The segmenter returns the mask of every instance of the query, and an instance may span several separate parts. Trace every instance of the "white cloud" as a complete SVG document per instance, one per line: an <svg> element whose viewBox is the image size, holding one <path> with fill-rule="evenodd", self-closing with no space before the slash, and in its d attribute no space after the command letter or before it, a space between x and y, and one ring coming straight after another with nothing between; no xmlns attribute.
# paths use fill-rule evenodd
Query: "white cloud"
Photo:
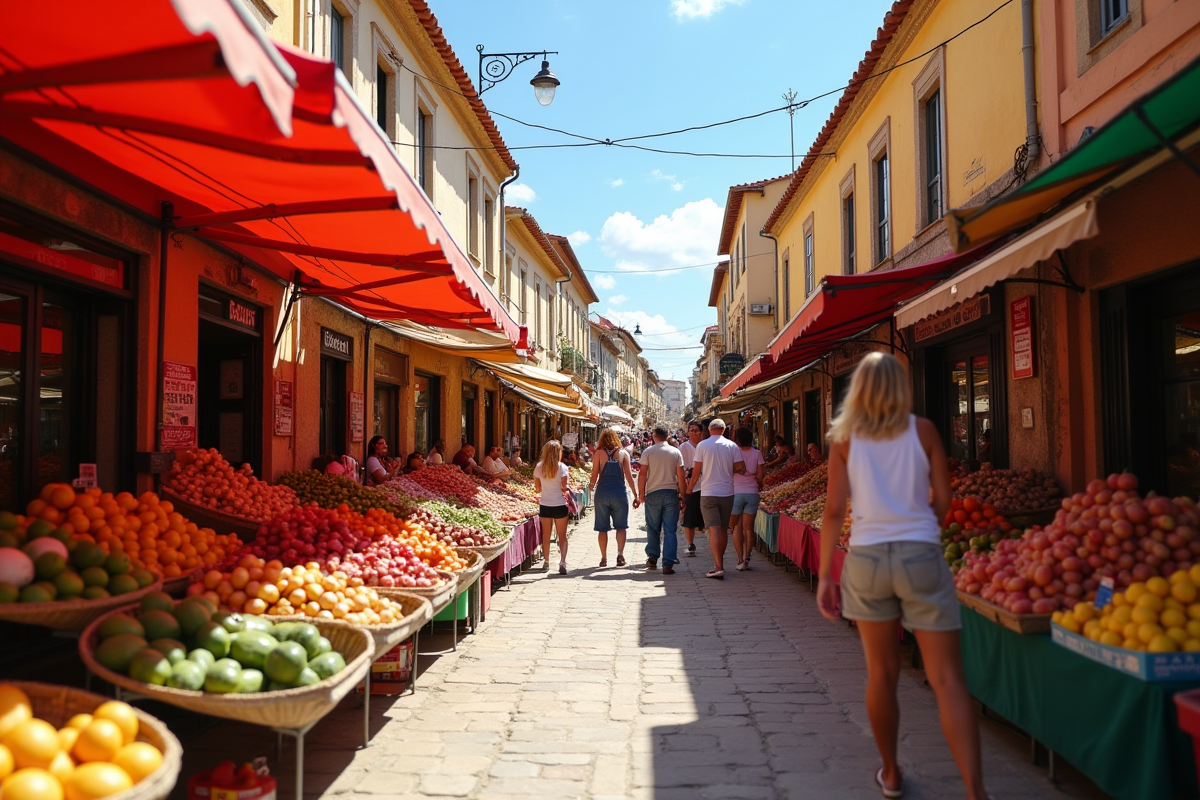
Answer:
<svg viewBox="0 0 1200 800"><path fill-rule="evenodd" d="M702 18L707 18L721 11L724 7L732 5L741 5L745 0L672 0L671 9L673 16L678 20L682 20Z"/></svg>
<svg viewBox="0 0 1200 800"><path fill-rule="evenodd" d="M600 289L609 290L613 289L616 284L616 280L612 275L606 274L597 274L589 277L590 282Z"/></svg>
<svg viewBox="0 0 1200 800"><path fill-rule="evenodd" d="M619 294L613 296L609 298L608 303L614 306L623 304L628 301L629 298L623 294Z"/></svg>
<svg viewBox="0 0 1200 800"><path fill-rule="evenodd" d="M614 322L630 331L640 328L644 338L639 340L639 344L643 347L661 348L666 347L689 347L697 344L698 340L693 332L680 332L660 314L652 315L640 310L632 311L622 311L610 307L605 311L605 316ZM681 357L686 357L689 351L671 351L660 357L653 351L648 351L643 354L649 360L668 356L677 361ZM698 349L691 352L695 355L700 354Z"/></svg>
<svg viewBox="0 0 1200 800"><path fill-rule="evenodd" d="M609 180L608 183L611 188L616 188L620 187L624 184L624 180L621 178L616 178L618 179Z"/></svg>
<svg viewBox="0 0 1200 800"><path fill-rule="evenodd" d="M535 191L527 185L521 183L517 183L509 187L505 190L506 200L514 203L518 205L526 205L535 201L537 196Z"/></svg>
<svg viewBox="0 0 1200 800"><path fill-rule="evenodd" d="M713 262L717 248L724 209L708 197L703 200L690 202L666 215L661 215L648 224L630 212L616 212L605 221L599 239L603 252L615 261L618 269L624 271L645 271Z"/></svg>
<svg viewBox="0 0 1200 800"><path fill-rule="evenodd" d="M676 175L672 174L664 174L660 169L655 169L650 173L652 182L668 182L674 191L680 191L685 187L685 182L678 180Z"/></svg>
<svg viewBox="0 0 1200 800"><path fill-rule="evenodd" d="M578 247L591 241L592 237L586 231L578 230L566 236L573 247Z"/></svg>

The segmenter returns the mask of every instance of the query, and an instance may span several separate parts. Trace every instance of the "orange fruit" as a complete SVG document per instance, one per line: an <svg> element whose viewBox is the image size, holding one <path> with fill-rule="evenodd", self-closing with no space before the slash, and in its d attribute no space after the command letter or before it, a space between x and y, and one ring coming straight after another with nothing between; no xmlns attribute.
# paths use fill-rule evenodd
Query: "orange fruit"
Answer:
<svg viewBox="0 0 1200 800"><path fill-rule="evenodd" d="M162 765L163 759L161 752L152 745L144 742L134 742L124 746L113 759L112 763L121 768L129 775L135 784L152 774Z"/></svg>
<svg viewBox="0 0 1200 800"><path fill-rule="evenodd" d="M110 761L124 744L122 730L115 722L105 719L93 719L92 723L81 731L71 754L80 762Z"/></svg>
<svg viewBox="0 0 1200 800"><path fill-rule="evenodd" d="M123 736L123 744L128 745L136 739L139 729L139 721L133 708L124 702L116 701L108 701L97 708L93 713L94 719L105 719L113 722L120 728Z"/></svg>
<svg viewBox="0 0 1200 800"><path fill-rule="evenodd" d="M47 722L37 719L29 719L16 726L5 736L2 743L11 751L17 769L33 768L46 769L60 750L56 729Z"/></svg>
<svg viewBox="0 0 1200 800"><path fill-rule="evenodd" d="M65 786L66 792L66 800L95 800L128 790L133 784L133 780L123 769L110 763L96 762L81 765L75 769Z"/></svg>
<svg viewBox="0 0 1200 800"><path fill-rule="evenodd" d="M0 786L0 794L7 800L63 800L64 795L62 785L52 774L45 770L34 768L27 768L16 771L6 778Z"/></svg>
<svg viewBox="0 0 1200 800"><path fill-rule="evenodd" d="M0 740L3 740L8 733L19 724L32 718L31 704L27 695L20 689L9 684L0 684Z"/></svg>
<svg viewBox="0 0 1200 800"><path fill-rule="evenodd" d="M55 484L51 490L47 499L49 503L59 510L65 511L67 509L71 508L74 503L76 495L74 490L71 486L64 484Z"/></svg>
<svg viewBox="0 0 1200 800"><path fill-rule="evenodd" d="M48 770L59 782L65 784L75 769L75 763L66 752L60 750L51 763Z"/></svg>
<svg viewBox="0 0 1200 800"><path fill-rule="evenodd" d="M12 753L4 745L0 745L0 782L14 771L15 765Z"/></svg>

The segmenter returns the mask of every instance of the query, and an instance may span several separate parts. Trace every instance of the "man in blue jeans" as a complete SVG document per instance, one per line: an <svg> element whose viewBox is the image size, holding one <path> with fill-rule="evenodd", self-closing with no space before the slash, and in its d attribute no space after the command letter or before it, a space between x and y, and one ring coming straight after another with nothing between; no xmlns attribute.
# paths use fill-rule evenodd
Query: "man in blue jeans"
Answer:
<svg viewBox="0 0 1200 800"><path fill-rule="evenodd" d="M661 554L663 575L674 574L673 565L677 562L677 529L686 480L681 451L666 442L669 433L663 426L653 430L654 444L641 451L638 493L644 499L647 533L647 569L655 569Z"/></svg>

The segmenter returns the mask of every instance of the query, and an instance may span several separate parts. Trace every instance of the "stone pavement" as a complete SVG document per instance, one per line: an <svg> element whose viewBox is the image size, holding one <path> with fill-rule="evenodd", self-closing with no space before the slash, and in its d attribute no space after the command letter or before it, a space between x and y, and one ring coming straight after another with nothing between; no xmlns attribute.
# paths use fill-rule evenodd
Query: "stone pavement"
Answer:
<svg viewBox="0 0 1200 800"><path fill-rule="evenodd" d="M349 700L310 733L305 794L360 800L403 797L538 798L877 798L872 776L879 763L863 705L864 663L855 630L820 618L806 583L756 554L750 572L735 572L731 548L724 582L704 579L710 563L704 538L698 538L698 558L684 558L673 577L645 571L643 513L637 511L626 552L630 568L598 568L598 548L588 517L571 531L567 576L528 571L493 596L493 607L477 634L464 638L455 653L428 660L415 697L373 699L373 746L361 750L361 711ZM906 669L901 679L902 729L901 756L909 799L963 797L961 785L940 729L934 699L920 672ZM1030 764L1028 740L992 721L982 721L988 787L997 800L1046 797L1101 797L1091 784L1060 762L1058 788L1047 779L1046 768ZM226 723L186 744L188 761L230 749L244 759L253 743L265 755L273 738L262 730ZM290 746L274 771L281 778L279 800L292 800ZM610 541L609 564L615 563L615 545Z"/></svg>

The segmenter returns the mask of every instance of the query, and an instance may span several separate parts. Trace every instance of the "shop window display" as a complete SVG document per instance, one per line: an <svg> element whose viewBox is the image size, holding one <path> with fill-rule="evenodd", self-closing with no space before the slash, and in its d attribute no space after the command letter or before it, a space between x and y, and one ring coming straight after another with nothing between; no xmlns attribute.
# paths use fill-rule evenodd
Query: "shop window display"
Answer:
<svg viewBox="0 0 1200 800"><path fill-rule="evenodd" d="M1165 435L1167 463L1167 494L1174 496L1184 495L1194 497L1200 495L1200 310L1164 319L1164 331L1170 342L1163 388Z"/></svg>
<svg viewBox="0 0 1200 800"><path fill-rule="evenodd" d="M951 387L951 402L949 408L949 455L957 459L991 461L991 424L988 356L977 355L952 361L949 366L949 379Z"/></svg>

